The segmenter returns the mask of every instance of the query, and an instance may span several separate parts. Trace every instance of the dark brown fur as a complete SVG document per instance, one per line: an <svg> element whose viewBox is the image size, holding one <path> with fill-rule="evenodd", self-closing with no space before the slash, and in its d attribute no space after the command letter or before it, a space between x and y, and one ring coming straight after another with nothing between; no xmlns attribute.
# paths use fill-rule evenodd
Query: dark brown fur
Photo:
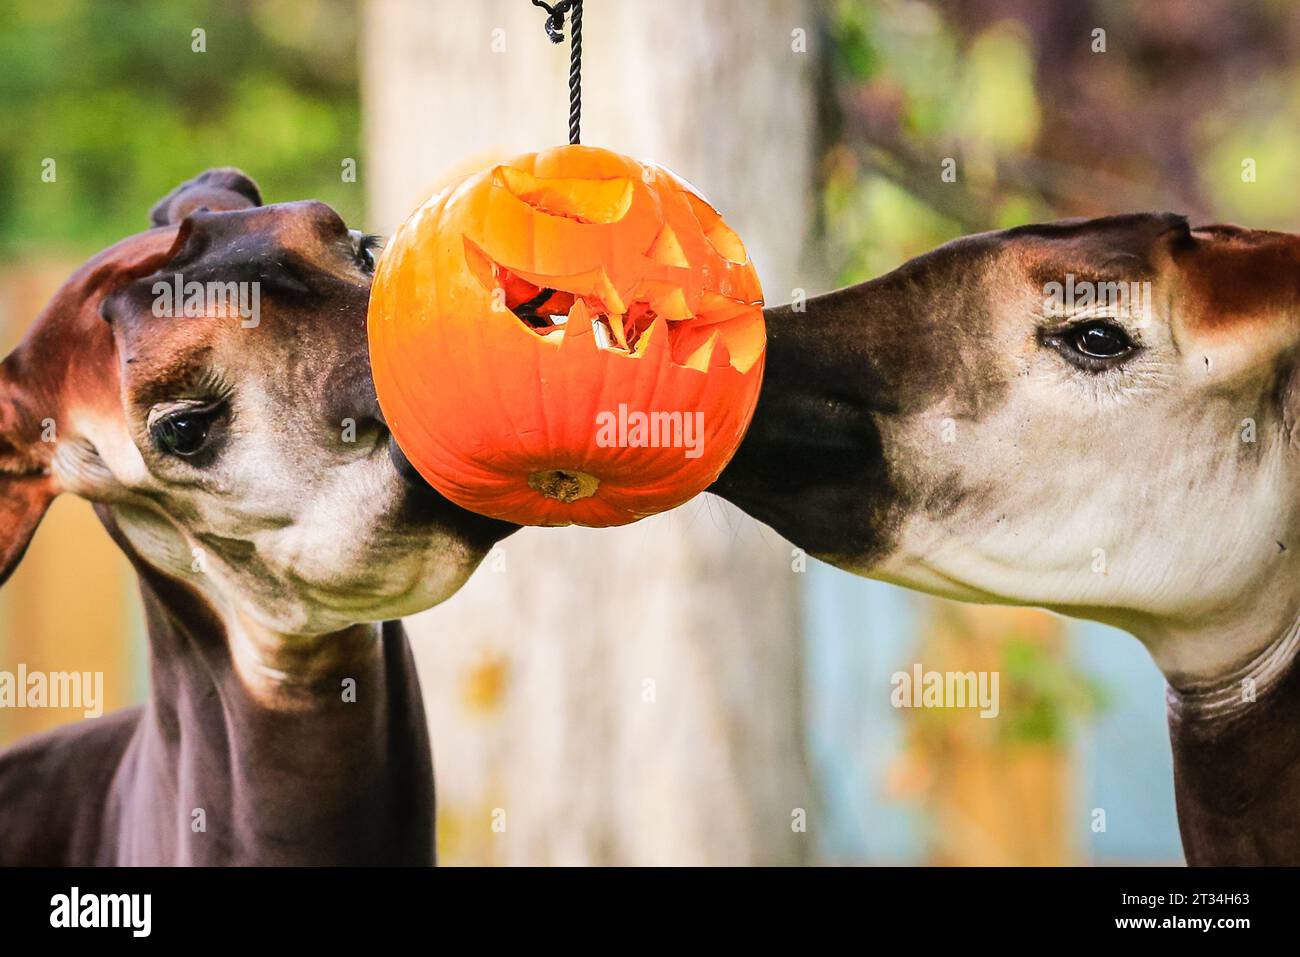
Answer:
<svg viewBox="0 0 1300 957"><path fill-rule="evenodd" d="M227 621L199 590L155 567L121 531L120 507L148 507L107 481L108 501L96 501L96 512L136 568L144 601L151 656L151 693L146 706L56 729L0 752L0 864L425 864L434 862L432 766L423 708L411 653L399 621L385 622L379 635L366 625L295 639L291 646L324 651L271 693L254 694L237 668ZM255 184L236 171L218 169L183 185L154 208L154 230L125 240L94 258L65 284L0 371L0 581L11 573L58 488L53 443L41 441L42 419L52 419L64 445L85 444L70 409L118 422L144 454L154 454L139 423L153 401L167 398L204 370L209 353L255 356L274 370L271 380L299 419L278 426L329 437L344 415L373 430L378 443L387 434L369 375L364 329L369 285L349 257L349 233L335 212L320 202L262 206ZM240 329L236 320L159 318L150 312L152 283L180 271L190 280L257 281L265 287L265 315L257 328ZM480 555L512 527L464 513L417 480L394 446L393 486L407 490L389 518L392 527L438 533L471 556ZM208 549L246 567L255 559L249 541L216 537L194 530ZM339 527L338 536L369 532Z"/></svg>

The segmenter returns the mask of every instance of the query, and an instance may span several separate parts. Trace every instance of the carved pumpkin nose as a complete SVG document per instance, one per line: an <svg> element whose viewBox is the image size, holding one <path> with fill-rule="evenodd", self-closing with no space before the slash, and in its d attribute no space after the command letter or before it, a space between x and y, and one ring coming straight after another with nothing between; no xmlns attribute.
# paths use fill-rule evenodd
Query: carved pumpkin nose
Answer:
<svg viewBox="0 0 1300 957"><path fill-rule="evenodd" d="M414 467L448 499L476 512L523 525L621 525L681 504L711 484L732 456L751 418L761 384L765 343L760 282L740 239L693 189L667 171L602 149L572 145L516 158L453 183L422 206L397 230L378 263L369 309L370 352L377 394L396 440Z"/></svg>

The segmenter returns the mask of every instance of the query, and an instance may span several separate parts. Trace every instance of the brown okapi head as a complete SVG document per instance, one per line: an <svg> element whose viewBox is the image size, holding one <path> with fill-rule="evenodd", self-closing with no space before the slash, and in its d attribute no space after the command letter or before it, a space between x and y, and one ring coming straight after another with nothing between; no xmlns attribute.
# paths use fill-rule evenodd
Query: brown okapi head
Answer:
<svg viewBox="0 0 1300 957"><path fill-rule="evenodd" d="M1300 453L1291 436L1300 411L1300 236L1220 226L1193 228L1177 214L1137 214L1017 228L958 239L869 283L770 311L767 374L756 417L736 458L713 488L799 545L846 569L944 596L967 600L1033 604L1122 626L1144 640L1171 681L1195 681L1225 673L1258 655L1294 622L1300 605L1296 558L1300 553Z"/></svg>
<svg viewBox="0 0 1300 957"><path fill-rule="evenodd" d="M371 239L349 229L333 209L317 201L262 205L257 186L237 170L213 170L178 188L153 210L154 229L124 240L92 259L63 285L17 349L0 366L0 582L12 571L53 497L69 491L97 503L101 516L136 559L194 586L226 621L278 637L323 634L357 623L397 617L429 607L452 594L506 527L456 509L406 473L375 399L368 363L365 324L373 260Z"/></svg>

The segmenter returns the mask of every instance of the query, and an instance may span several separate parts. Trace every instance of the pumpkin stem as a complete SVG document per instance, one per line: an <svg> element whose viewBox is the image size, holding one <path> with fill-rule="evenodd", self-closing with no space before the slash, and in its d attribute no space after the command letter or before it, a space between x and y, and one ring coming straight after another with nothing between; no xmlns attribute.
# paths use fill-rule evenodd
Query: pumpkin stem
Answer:
<svg viewBox="0 0 1300 957"><path fill-rule="evenodd" d="M567 504L593 495L599 486L599 479L582 471L558 469L552 469L531 473L527 479L530 487L548 497Z"/></svg>

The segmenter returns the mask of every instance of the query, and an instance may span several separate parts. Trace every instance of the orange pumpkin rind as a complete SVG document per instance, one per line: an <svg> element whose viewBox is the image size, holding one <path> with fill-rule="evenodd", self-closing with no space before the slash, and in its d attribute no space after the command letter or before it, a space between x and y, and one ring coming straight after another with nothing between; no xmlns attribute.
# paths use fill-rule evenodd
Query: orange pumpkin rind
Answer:
<svg viewBox="0 0 1300 957"><path fill-rule="evenodd" d="M607 526L625 523L680 505L713 483L738 446L758 398L765 346L761 284L738 236L688 184L664 170L599 148L566 146L513 159L455 182L423 205L395 234L378 262L368 315L371 359L379 399L394 436L416 469L447 498L475 512L522 524ZM636 444L629 424L613 445L601 441L616 421L653 423L670 433L670 444Z"/></svg>

